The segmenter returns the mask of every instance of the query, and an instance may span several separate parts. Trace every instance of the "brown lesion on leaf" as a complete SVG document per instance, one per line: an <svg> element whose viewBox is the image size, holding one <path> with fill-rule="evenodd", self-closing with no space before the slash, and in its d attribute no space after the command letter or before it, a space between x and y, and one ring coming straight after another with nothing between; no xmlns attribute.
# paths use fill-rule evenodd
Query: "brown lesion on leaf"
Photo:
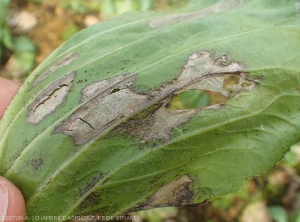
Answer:
<svg viewBox="0 0 300 222"><path fill-rule="evenodd" d="M145 143L150 140L157 139L162 139L166 141L170 140L172 130L179 126L183 123L188 122L194 114L200 111L196 110L180 110L178 111L168 110L165 108L165 104L157 104L147 111L148 115L142 118L136 116L123 123L114 130L114 132L118 132L126 134L130 133L131 135L138 136L142 136L141 143Z"/></svg>
<svg viewBox="0 0 300 222"><path fill-rule="evenodd" d="M37 124L42 121L45 117L49 115L60 105L64 102L73 84L72 84L74 79L76 75L76 71L72 71L72 72L58 80L51 85L43 91L38 95L33 103L29 106L26 121L32 124Z"/></svg>
<svg viewBox="0 0 300 222"><path fill-rule="evenodd" d="M195 115L198 111L196 110L179 110L181 111L168 110L163 106L154 113L153 118L152 124L148 127L147 127L143 137L143 141L148 141L154 139L163 139L167 141L170 140L172 130L183 123L188 122L194 114Z"/></svg>
<svg viewBox="0 0 300 222"><path fill-rule="evenodd" d="M83 104L68 119L55 129L54 133L63 133L73 138L76 145L82 145L112 130L116 132L125 132L135 136L141 137L141 143L157 139L169 140L171 136L172 130L187 122L195 115L204 109L219 109L224 104L218 104L202 108L186 110L169 110L165 108L172 96L182 92L195 89L200 90L207 90L218 93L230 99L241 92L253 90L258 82L257 80L250 80L243 64L238 62L227 62L227 56L216 57L214 53L207 51L198 51L191 54L178 77L172 81L164 85L159 89L143 94L134 91L133 87L137 74L127 74L100 81L87 86L82 90L80 103ZM229 84L226 79L236 77L238 81ZM142 113L146 114L141 116Z"/></svg>
<svg viewBox="0 0 300 222"><path fill-rule="evenodd" d="M179 178L167 184L162 187L149 197L145 203L140 204L135 208L129 211L134 211L145 210L153 208L161 207L174 206L178 206L193 205L193 194L192 187L193 181L189 175L184 175Z"/></svg>
<svg viewBox="0 0 300 222"><path fill-rule="evenodd" d="M124 78L120 79L119 77L109 80L110 85L101 89L97 89L97 95L93 94L95 90L90 90L94 86L86 86L90 89L84 89L82 94L85 99L80 101L85 101L86 103L69 117L69 119L61 124L54 132L57 133L62 132L74 138L76 144L81 145L86 143L93 139L102 132L107 130L116 123L120 121L129 114L138 110L144 104L146 104L149 99L147 95L141 95L132 91L132 90L127 87L133 83L137 75L131 76L123 76ZM87 92L92 92L89 94L85 93ZM86 99L90 97L90 100Z"/></svg>
<svg viewBox="0 0 300 222"><path fill-rule="evenodd" d="M178 22L188 20L204 17L212 13L216 13L229 10L240 6L243 4L244 0L222 0L217 3L207 8L194 12L177 14L175 15L166 16L156 19L152 20L147 24L152 28L156 28L167 25L174 22Z"/></svg>
<svg viewBox="0 0 300 222"><path fill-rule="evenodd" d="M69 53L64 57L61 59L56 63L48 68L49 69L38 76L33 84L33 86L37 85L40 82L46 78L53 72L57 70L59 68L67 65L70 64L76 60L80 55L80 54L76 52L73 52Z"/></svg>
<svg viewBox="0 0 300 222"><path fill-rule="evenodd" d="M178 94L182 92L194 89L205 90L218 93L225 97L229 100L239 93L253 90L258 82L257 80L249 80L247 74L243 72L245 68L243 64L235 62L227 64L227 56L223 56L219 58L214 57L213 53L206 51L194 52L189 56L189 60L183 68L179 77L163 87L158 94L168 95L168 96L155 105L152 110L145 117L138 119L136 116L131 118L126 122L117 127L115 131L130 133L135 136L142 136L141 143L144 143L150 140L157 139L162 139L166 141L170 139L172 131L184 123L188 122L191 118L202 110L207 109L217 109L223 107L222 103L200 108L180 110L168 110L166 107L170 99L170 95Z"/></svg>
<svg viewBox="0 0 300 222"><path fill-rule="evenodd" d="M92 180L88 183L83 188L79 189L79 194L78 194L80 198L82 196L94 187L104 176L104 175L105 174L101 173L97 176L92 178Z"/></svg>
<svg viewBox="0 0 300 222"><path fill-rule="evenodd" d="M93 83L85 87L81 92L81 98L80 103L86 102L92 99L97 95L101 96L101 98L113 93L122 89L129 88L135 80L136 79L136 75L137 74L133 75L124 74L113 78L106 79L98 82Z"/></svg>
<svg viewBox="0 0 300 222"><path fill-rule="evenodd" d="M92 206L96 206L100 204L103 200L102 199L102 193L98 193L97 191L90 193L81 203L78 207L80 211L85 211Z"/></svg>

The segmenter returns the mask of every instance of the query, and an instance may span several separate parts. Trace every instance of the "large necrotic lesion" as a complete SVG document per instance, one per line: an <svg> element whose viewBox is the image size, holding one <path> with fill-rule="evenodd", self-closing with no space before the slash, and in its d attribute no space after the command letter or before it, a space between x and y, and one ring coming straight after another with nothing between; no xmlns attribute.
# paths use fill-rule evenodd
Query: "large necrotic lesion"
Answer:
<svg viewBox="0 0 300 222"><path fill-rule="evenodd" d="M213 52L205 51L198 51L191 54L178 77L172 81L162 86L158 91L141 94L134 91L133 86L138 74L132 74L122 75L97 82L87 86L82 90L80 103L83 104L68 119L55 129L55 133L63 133L72 137L77 145L81 145L86 143L113 129L123 131L121 126L133 120L140 124L134 124L137 129L133 130L127 127L127 133L141 137L141 141L144 142L155 139L160 139L169 140L173 129L188 121L203 109L215 109L220 108L223 104L217 104L201 108L177 110L170 110L166 108L172 96L191 90L208 90L219 94L230 99L241 92L253 90L258 81L249 80L243 64L238 62L227 63L227 56L216 57ZM155 109L151 111L151 115L147 115L142 118L136 118L134 116L155 105ZM228 84L228 77L232 78L235 76L239 80L232 84Z"/></svg>
<svg viewBox="0 0 300 222"><path fill-rule="evenodd" d="M83 144L94 138L99 134L107 130L115 124L123 119L124 117L138 109L147 102L148 96L139 94L134 92L129 88L133 83L135 81L136 75L123 75L120 76L92 84L84 88L81 93L81 102L83 105L69 117L69 119L56 129L55 132L62 132L74 138L77 145Z"/></svg>
<svg viewBox="0 0 300 222"><path fill-rule="evenodd" d="M171 206L177 206L192 205L193 203L193 195L192 187L193 181L190 176L186 174L187 175L183 175L179 178L174 180L167 184L166 184L159 189L153 194L149 197L148 196L147 201L141 204L137 207L133 209L129 210L132 211L145 210L153 208Z"/></svg>
<svg viewBox="0 0 300 222"><path fill-rule="evenodd" d="M32 124L36 124L40 123L40 122L54 111L60 105L64 102L72 86L73 80L74 80L76 75L76 71L72 71L72 72L56 81L48 87L42 92L38 95L33 104L30 105L27 117L27 121Z"/></svg>
<svg viewBox="0 0 300 222"><path fill-rule="evenodd" d="M32 124L37 124L41 122L45 117L49 115L60 105L61 105L66 98L71 87L72 87L72 83L76 75L76 71L71 71L70 73L62 77L49 86L38 95L35 100L33 104L30 105L27 117L27 121ZM32 85L35 86L42 81L47 78L50 74L54 72L58 69L62 67L66 66L70 64L80 57L80 54L76 52L70 52L54 64L50 66L47 70L40 74L36 79Z"/></svg>

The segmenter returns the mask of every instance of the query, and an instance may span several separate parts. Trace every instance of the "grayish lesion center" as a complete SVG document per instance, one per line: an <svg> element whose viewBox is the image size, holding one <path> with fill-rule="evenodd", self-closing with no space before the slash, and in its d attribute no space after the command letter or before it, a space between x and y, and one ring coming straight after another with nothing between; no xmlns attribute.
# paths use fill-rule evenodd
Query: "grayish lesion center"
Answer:
<svg viewBox="0 0 300 222"><path fill-rule="evenodd" d="M72 83L76 75L76 71L72 71L72 72L56 81L39 94L35 100L34 103L29 106L29 110L26 118L29 123L33 124L37 124L41 122L44 118L49 115L60 105L64 102L72 86Z"/></svg>
<svg viewBox="0 0 300 222"><path fill-rule="evenodd" d="M42 73L38 76L33 84L33 86L37 85L39 83L43 80L47 78L50 74L54 72L58 69L62 67L70 64L76 60L78 57L79 59L80 54L76 52L71 52L69 53L57 62L49 67L46 71Z"/></svg>

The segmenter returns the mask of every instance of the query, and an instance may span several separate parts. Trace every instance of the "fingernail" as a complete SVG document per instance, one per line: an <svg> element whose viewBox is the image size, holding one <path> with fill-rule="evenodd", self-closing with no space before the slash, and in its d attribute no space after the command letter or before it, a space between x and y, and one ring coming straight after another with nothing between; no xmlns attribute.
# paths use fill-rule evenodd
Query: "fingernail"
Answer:
<svg viewBox="0 0 300 222"><path fill-rule="evenodd" d="M5 222L5 218L7 213L8 207L8 189L6 185L0 182L0 222Z"/></svg>

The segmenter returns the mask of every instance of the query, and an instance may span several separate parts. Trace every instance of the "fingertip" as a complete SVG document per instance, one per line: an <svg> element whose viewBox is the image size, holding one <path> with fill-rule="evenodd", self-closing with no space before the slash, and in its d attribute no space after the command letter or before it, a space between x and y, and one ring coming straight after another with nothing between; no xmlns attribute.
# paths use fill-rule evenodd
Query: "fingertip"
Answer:
<svg viewBox="0 0 300 222"><path fill-rule="evenodd" d="M13 96L17 90L20 84L4 78L0 77L0 119L6 108L9 104Z"/></svg>
<svg viewBox="0 0 300 222"><path fill-rule="evenodd" d="M18 188L11 182L5 178L0 176L0 185L1 185L7 188L8 194L8 205L7 212L3 212L6 213L5 222L20 222L24 221L26 213L25 210L25 202L22 194ZM3 221L0 217L0 221L2 222ZM2 200L5 198L0 197Z"/></svg>

